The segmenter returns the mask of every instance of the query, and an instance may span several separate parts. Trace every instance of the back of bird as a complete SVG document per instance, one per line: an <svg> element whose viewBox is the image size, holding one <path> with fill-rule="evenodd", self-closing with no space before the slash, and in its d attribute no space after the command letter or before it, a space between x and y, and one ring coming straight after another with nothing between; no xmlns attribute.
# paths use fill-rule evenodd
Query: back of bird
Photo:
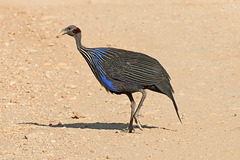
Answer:
<svg viewBox="0 0 240 160"><path fill-rule="evenodd" d="M170 78L167 72L157 60L147 55L137 52L128 51L120 49L110 48L106 53L111 54L111 58L107 59L109 60L104 61L103 66L105 69L107 74L112 78L125 81L127 82L134 83L141 85L152 85L159 82L160 81L165 79L169 82Z"/></svg>

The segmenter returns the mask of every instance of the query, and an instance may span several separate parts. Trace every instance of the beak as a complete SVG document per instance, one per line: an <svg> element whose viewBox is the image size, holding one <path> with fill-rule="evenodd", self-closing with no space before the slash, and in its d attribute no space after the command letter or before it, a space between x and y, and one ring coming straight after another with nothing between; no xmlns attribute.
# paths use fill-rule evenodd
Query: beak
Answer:
<svg viewBox="0 0 240 160"><path fill-rule="evenodd" d="M60 31L60 32L62 35L67 34L67 31L65 29L65 28Z"/></svg>

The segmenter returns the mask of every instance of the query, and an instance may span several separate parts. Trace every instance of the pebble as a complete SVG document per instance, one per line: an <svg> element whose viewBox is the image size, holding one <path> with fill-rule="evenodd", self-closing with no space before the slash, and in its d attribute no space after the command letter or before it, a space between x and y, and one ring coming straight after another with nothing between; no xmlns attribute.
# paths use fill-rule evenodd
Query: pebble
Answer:
<svg viewBox="0 0 240 160"><path fill-rule="evenodd" d="M10 103L16 103L18 102L14 99L10 99Z"/></svg>
<svg viewBox="0 0 240 160"><path fill-rule="evenodd" d="M81 72L78 70L76 70L75 73L78 74Z"/></svg>
<svg viewBox="0 0 240 160"><path fill-rule="evenodd" d="M71 117L74 119L85 118L87 117L79 114L80 113L74 112L73 113L74 116Z"/></svg>
<svg viewBox="0 0 240 160"><path fill-rule="evenodd" d="M89 92L89 93L86 95L91 96L94 94Z"/></svg>
<svg viewBox="0 0 240 160"><path fill-rule="evenodd" d="M11 86L17 83L16 81L10 81L9 85Z"/></svg>
<svg viewBox="0 0 240 160"><path fill-rule="evenodd" d="M72 84L71 85L67 85L67 87L73 89L77 88L77 86Z"/></svg>
<svg viewBox="0 0 240 160"><path fill-rule="evenodd" d="M51 143L56 143L56 140L51 140Z"/></svg>
<svg viewBox="0 0 240 160"><path fill-rule="evenodd" d="M28 52L33 53L33 52L37 52L37 50L35 49L28 49Z"/></svg>
<svg viewBox="0 0 240 160"><path fill-rule="evenodd" d="M61 98L67 98L67 96L65 95L61 95Z"/></svg>
<svg viewBox="0 0 240 160"><path fill-rule="evenodd" d="M45 76L46 78L50 78L50 72L48 70L45 74Z"/></svg>

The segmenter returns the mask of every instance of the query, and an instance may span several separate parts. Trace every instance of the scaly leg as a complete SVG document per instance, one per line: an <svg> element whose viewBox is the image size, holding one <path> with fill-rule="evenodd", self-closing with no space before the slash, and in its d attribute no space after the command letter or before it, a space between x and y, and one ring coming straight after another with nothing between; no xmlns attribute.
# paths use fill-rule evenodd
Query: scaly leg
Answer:
<svg viewBox="0 0 240 160"><path fill-rule="evenodd" d="M130 119L129 128L128 126L129 133L132 133L133 127L133 119L135 110L136 104L131 93L128 93L127 95L131 103L131 115Z"/></svg>
<svg viewBox="0 0 240 160"><path fill-rule="evenodd" d="M146 93L143 89L139 91L142 93L142 97L136 110L133 116L133 118L134 118L136 123L140 129L140 130L144 130L143 129L141 125L139 118L138 120L139 116L139 113L144 100L145 100L147 94Z"/></svg>

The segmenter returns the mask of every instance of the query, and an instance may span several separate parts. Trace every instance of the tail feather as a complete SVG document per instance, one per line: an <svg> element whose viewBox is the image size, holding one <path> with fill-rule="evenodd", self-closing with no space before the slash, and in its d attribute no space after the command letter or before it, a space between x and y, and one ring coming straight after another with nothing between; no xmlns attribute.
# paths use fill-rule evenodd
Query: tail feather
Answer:
<svg viewBox="0 0 240 160"><path fill-rule="evenodd" d="M178 112L178 108L176 103L173 97L173 96L172 94L172 98L170 98L172 101L176 112L179 120L182 124L182 122Z"/></svg>
<svg viewBox="0 0 240 160"><path fill-rule="evenodd" d="M177 115L180 122L182 123L181 119L178 112L178 108L172 93L174 92L170 83L168 80L163 81L165 80L161 81L161 83L157 84L154 85L159 89L160 92L168 96L172 101Z"/></svg>

